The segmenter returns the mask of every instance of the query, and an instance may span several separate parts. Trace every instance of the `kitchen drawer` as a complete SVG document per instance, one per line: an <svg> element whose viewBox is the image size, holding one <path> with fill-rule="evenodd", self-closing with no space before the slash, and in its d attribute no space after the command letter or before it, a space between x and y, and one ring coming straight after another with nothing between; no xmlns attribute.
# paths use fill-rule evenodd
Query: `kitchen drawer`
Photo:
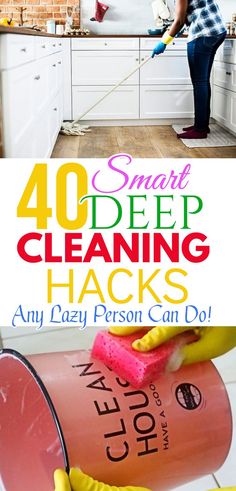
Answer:
<svg viewBox="0 0 236 491"><path fill-rule="evenodd" d="M107 52L103 51L92 51L88 52L80 51L72 51L72 85L114 85L127 75L127 73L133 69L139 64L139 51L111 51ZM133 76L128 79L126 83L130 85L139 84L139 75L138 70Z"/></svg>
<svg viewBox="0 0 236 491"><path fill-rule="evenodd" d="M139 88L136 86L122 86L110 95L87 115L83 120L108 120L131 119L139 119ZM110 88L106 86L94 87L84 86L76 87L74 86L72 90L73 119L77 118L87 109L106 93Z"/></svg>
<svg viewBox="0 0 236 491"><path fill-rule="evenodd" d="M217 51L215 58L216 61L221 61L227 63L236 63L236 40L230 39L226 39L224 42Z"/></svg>
<svg viewBox="0 0 236 491"><path fill-rule="evenodd" d="M99 36L99 37L90 38L72 39L72 50L139 50L139 38L103 38Z"/></svg>
<svg viewBox="0 0 236 491"><path fill-rule="evenodd" d="M51 53L55 53L61 51L62 51L63 46L63 42L62 39L56 38L52 39L50 39L50 49Z"/></svg>
<svg viewBox="0 0 236 491"><path fill-rule="evenodd" d="M188 118L193 116L193 97L191 85L164 85L155 86L149 85L151 86L141 86L140 91L140 117L143 119L170 118Z"/></svg>
<svg viewBox="0 0 236 491"><path fill-rule="evenodd" d="M51 39L46 37L42 37L40 36L35 38L35 42L36 58L38 59L48 55L51 54Z"/></svg>
<svg viewBox="0 0 236 491"><path fill-rule="evenodd" d="M214 84L220 87L228 89L233 91L236 92L236 65L232 64L229 64L221 62L215 62L214 65Z"/></svg>
<svg viewBox="0 0 236 491"><path fill-rule="evenodd" d="M1 58L1 69L8 69L19 66L31 61L35 59L35 37L31 36L15 34L5 34L1 36L0 42Z"/></svg>
<svg viewBox="0 0 236 491"><path fill-rule="evenodd" d="M145 50L152 51L156 45L161 39L162 38L147 37L149 38L141 38L140 41L140 48L141 50ZM187 47L187 40L184 38L176 38L171 44L167 46L167 50L176 50L181 50L186 51Z"/></svg>
<svg viewBox="0 0 236 491"><path fill-rule="evenodd" d="M142 85L171 84L191 84L190 74L189 69L187 57L182 51L170 52L165 52L162 56L154 58L144 65L140 70L140 82ZM141 61L142 61L149 56L146 51L141 51Z"/></svg>

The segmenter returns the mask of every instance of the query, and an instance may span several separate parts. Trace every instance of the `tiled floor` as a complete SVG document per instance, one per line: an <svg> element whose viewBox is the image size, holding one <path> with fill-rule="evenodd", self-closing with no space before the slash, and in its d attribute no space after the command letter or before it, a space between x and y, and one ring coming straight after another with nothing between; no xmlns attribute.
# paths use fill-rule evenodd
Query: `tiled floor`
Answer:
<svg viewBox="0 0 236 491"><path fill-rule="evenodd" d="M2 328L0 332L2 337L2 343L4 347L13 348L19 351L23 354L41 352L58 351L76 349L89 349L91 346L98 328L90 327L83 331L71 328L51 329L45 329L39 332L35 331L35 328L24 328L14 330L11 328ZM216 472L215 476L210 475L177 488L172 491L205 491L226 486L236 486L236 432L235 430L230 452L226 461L219 471ZM218 358L214 362L222 377L226 385L231 403L234 424L232 428L236 429L236 348L222 357ZM156 491L162 491L158 488Z"/></svg>

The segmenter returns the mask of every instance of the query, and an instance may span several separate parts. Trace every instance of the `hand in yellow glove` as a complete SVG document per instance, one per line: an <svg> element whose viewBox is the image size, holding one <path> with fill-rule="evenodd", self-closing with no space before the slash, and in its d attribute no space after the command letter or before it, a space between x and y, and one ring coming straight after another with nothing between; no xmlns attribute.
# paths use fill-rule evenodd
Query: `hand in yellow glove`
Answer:
<svg viewBox="0 0 236 491"><path fill-rule="evenodd" d="M221 491L236 491L236 486L234 486L232 487L220 488ZM219 491L219 488L210 490L208 491Z"/></svg>
<svg viewBox="0 0 236 491"><path fill-rule="evenodd" d="M199 336L198 340L181 348L180 353L180 357L184 365L207 360L217 357L227 352L236 346L236 327L202 327L198 328L194 328L194 332ZM152 328L140 339L133 342L132 346L135 350L143 352L149 351L157 347L179 334L188 331L193 330L193 328L188 326L181 327L177 326L159 326ZM129 335L139 331L143 327L112 327L109 331L113 334L121 336Z"/></svg>
<svg viewBox="0 0 236 491"><path fill-rule="evenodd" d="M111 486L95 480L89 476L85 474L80 470L72 467L68 476L66 472L60 469L57 469L54 474L54 479L55 491L151 491L146 488L129 486L121 487Z"/></svg>

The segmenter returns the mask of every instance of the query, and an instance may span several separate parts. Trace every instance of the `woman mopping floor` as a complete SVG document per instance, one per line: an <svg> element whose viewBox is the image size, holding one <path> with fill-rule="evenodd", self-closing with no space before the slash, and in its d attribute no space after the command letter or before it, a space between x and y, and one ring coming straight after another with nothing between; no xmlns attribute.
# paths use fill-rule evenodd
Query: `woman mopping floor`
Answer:
<svg viewBox="0 0 236 491"><path fill-rule="evenodd" d="M215 55L217 50L224 40L226 36L226 28L219 8L215 0L176 0L176 8L175 19L168 32L163 35L162 39L158 42L153 51L153 56L163 53L167 45L172 42L174 38L179 32L185 24L189 27L189 32L187 48L189 68L194 92L194 108L195 114L194 125L183 129L183 133L177 135L178 138L193 139L199 139L206 138L209 132L210 106L211 93L210 78L211 71Z"/></svg>

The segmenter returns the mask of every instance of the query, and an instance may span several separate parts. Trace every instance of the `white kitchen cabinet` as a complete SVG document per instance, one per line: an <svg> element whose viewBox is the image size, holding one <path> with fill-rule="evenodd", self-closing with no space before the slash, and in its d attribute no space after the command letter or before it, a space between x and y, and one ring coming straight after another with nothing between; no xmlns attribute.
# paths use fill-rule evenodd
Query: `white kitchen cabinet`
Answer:
<svg viewBox="0 0 236 491"><path fill-rule="evenodd" d="M228 91L217 86L214 87L213 98L213 115L216 120L226 126L229 120L230 100L230 95Z"/></svg>
<svg viewBox="0 0 236 491"><path fill-rule="evenodd" d="M139 38L84 38L84 39L72 39L72 114L73 118L77 118L99 99L139 64ZM84 120L135 120L139 118L139 69L137 72L112 94L85 116Z"/></svg>
<svg viewBox="0 0 236 491"><path fill-rule="evenodd" d="M94 50L90 51L72 51L72 85L114 85L127 75L126 74L134 69L139 63L139 51L111 51ZM138 70L134 75L127 80L126 84L131 85L139 84L139 75Z"/></svg>
<svg viewBox="0 0 236 491"><path fill-rule="evenodd" d="M217 61L214 62L213 82L213 116L216 121L231 131L236 134L236 41L226 39L221 48L217 57Z"/></svg>
<svg viewBox="0 0 236 491"><path fill-rule="evenodd" d="M12 34L8 35L3 34L0 39L0 51L4 47L12 56L11 63L6 56L1 64L2 101L3 121L3 135L4 157L27 157L42 158L50 156L63 119L63 74L62 39L45 37L24 36ZM28 54L28 59L22 57L21 53ZM21 51L23 46L27 47L27 51ZM18 55L20 62L16 62Z"/></svg>
<svg viewBox="0 0 236 491"><path fill-rule="evenodd" d="M145 64L140 70L140 118L145 119L164 119L191 118L193 115L193 94L186 52L187 48L186 39L176 39L166 50L161 56L156 57ZM142 38L140 42L141 46L141 61L148 57L158 41L153 38Z"/></svg>
<svg viewBox="0 0 236 491"><path fill-rule="evenodd" d="M142 119L183 118L187 118L192 117L193 111L193 105L192 90L190 85L151 85L149 86L143 85L140 90L140 118Z"/></svg>
<svg viewBox="0 0 236 491"><path fill-rule="evenodd" d="M135 119L139 119L139 90L138 86L122 86L110 95L94 109L88 113L83 120L98 120ZM79 118L81 114L85 111L108 91L109 87L105 86L74 86L72 90L73 108L73 119Z"/></svg>
<svg viewBox="0 0 236 491"><path fill-rule="evenodd" d="M213 104L214 110L213 115L216 120L224 126L231 130L232 132L236 133L236 92L234 92L215 86L213 96Z"/></svg>
<svg viewBox="0 0 236 491"><path fill-rule="evenodd" d="M182 84L189 84L191 83L189 70L187 58L185 54L181 51L167 51L161 56L156 57L145 64L140 70L140 81L141 85L145 85L168 84L170 85L175 84L179 85ZM141 62L150 55L145 51L141 51Z"/></svg>
<svg viewBox="0 0 236 491"><path fill-rule="evenodd" d="M192 90L186 53L187 48L186 39L178 39L163 55L150 61L129 78L125 83L87 115L84 120L106 120L110 121L123 120L155 119L193 117L193 101ZM146 57L150 57L151 52L158 40L152 37L144 38L99 38L72 39L72 117L77 118L94 103L100 99L102 95L123 78Z"/></svg>
<svg viewBox="0 0 236 491"><path fill-rule="evenodd" d="M235 92L230 95L230 112L229 127L236 135L236 92Z"/></svg>

